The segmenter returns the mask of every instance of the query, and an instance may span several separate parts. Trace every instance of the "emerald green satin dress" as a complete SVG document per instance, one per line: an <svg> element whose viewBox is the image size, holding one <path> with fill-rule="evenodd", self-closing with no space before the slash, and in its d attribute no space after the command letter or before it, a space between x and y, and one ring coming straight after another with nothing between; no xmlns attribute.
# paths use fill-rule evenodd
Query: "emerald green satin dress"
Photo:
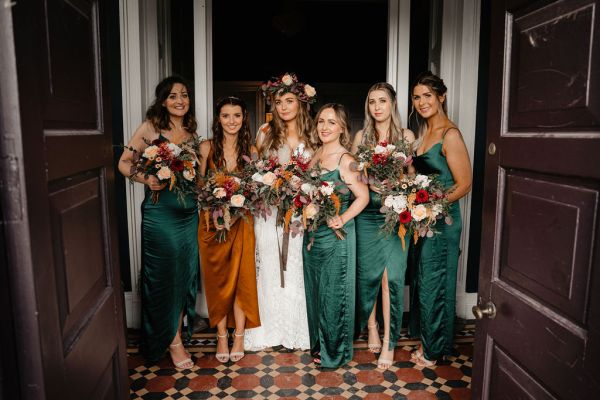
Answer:
<svg viewBox="0 0 600 400"><path fill-rule="evenodd" d="M461 214L458 201L450 204L449 213L453 220L452 226L445 224L443 219L438 221L435 228L439 233L430 238L420 238L416 246L415 265L411 266L411 291L409 333L412 337L421 337L425 358L429 360L437 360L443 356L452 354L453 346L456 294L456 283L460 241L462 226ZM454 185L455 183L442 150L442 142L438 142L423 154L414 158L413 165L419 173L428 174L438 174L438 178L447 189Z"/></svg>
<svg viewBox="0 0 600 400"><path fill-rule="evenodd" d="M381 289L381 280L384 272L387 268L390 303L390 332L389 351L394 348L400 335L404 308L404 290L410 234L406 236L406 247L403 251L401 240L397 234L384 234L379 227L385 223L385 215L380 212L381 205L381 197L377 192L369 191L370 201L366 208L356 217L357 263L356 335L360 334L366 328L368 320Z"/></svg>
<svg viewBox="0 0 600 400"><path fill-rule="evenodd" d="M311 354L315 357L320 352L321 366L327 368L336 368L350 361L353 356L353 337L355 306L356 250L355 223L353 218L344 225L346 236L344 240L339 240L331 228L323 224L315 231L304 234L303 256L305 285ZM339 170L335 169L322 175L322 180L331 181L341 181ZM348 208L351 201L351 193L340 195L342 213ZM312 236L314 240L311 250L306 250Z"/></svg>
<svg viewBox="0 0 600 400"><path fill-rule="evenodd" d="M198 210L195 196L188 195L184 206L179 202L175 193L166 188L161 191L157 203L153 204L150 190L146 190L146 196L142 204L142 257L141 286L142 310L142 339L140 351L148 361L156 361L162 357L176 334L180 315L187 315L188 334L191 335L191 329L195 315L196 294L198 285L199 259L197 236L198 226Z"/></svg>

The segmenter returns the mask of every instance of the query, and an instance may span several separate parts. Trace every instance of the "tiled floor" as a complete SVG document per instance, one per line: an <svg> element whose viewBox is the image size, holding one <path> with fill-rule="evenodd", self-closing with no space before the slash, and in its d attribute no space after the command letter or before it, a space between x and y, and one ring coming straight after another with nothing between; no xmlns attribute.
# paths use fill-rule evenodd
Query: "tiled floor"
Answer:
<svg viewBox="0 0 600 400"><path fill-rule="evenodd" d="M467 324L456 336L456 354L437 366L423 369L410 361L410 353L416 342L404 336L400 339L395 352L395 363L388 371L376 369L376 357L366 350L366 338L362 337L356 341L354 358L349 364L336 370L321 370L316 368L307 352L290 352L285 349L270 349L266 351L248 353L240 362L222 364L214 358L214 333L195 334L187 348L195 357L195 367L189 370L176 371L167 357L156 365L144 364L144 360L137 353L135 346L135 335L130 335L129 363L131 399L207 399L211 398L298 399L471 399L470 383L472 360L473 327Z"/></svg>

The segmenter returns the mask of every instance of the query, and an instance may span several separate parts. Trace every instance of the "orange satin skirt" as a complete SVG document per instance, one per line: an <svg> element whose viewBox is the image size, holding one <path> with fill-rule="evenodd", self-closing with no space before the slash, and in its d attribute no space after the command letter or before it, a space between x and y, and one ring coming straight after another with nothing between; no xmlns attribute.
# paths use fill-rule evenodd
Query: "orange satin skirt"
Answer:
<svg viewBox="0 0 600 400"><path fill-rule="evenodd" d="M210 219L207 231L206 219L202 210L200 217L198 236L202 272L210 323L212 328L227 315L227 326L234 328L235 324L233 307L235 301L245 314L246 318L245 328L249 329L260 326L255 263L255 239L253 218L249 215L245 220L241 218L233 224L228 232L226 242L218 243L215 239L216 231Z"/></svg>

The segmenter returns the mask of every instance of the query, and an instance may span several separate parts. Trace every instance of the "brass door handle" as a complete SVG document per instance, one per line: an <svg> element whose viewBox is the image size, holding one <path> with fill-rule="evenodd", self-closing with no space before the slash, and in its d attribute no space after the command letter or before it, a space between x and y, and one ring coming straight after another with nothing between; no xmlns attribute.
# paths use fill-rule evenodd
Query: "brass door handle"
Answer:
<svg viewBox="0 0 600 400"><path fill-rule="evenodd" d="M478 305L476 305L472 307L472 311L475 317L480 320L486 317L490 319L494 319L496 315L496 307L491 301L482 306Z"/></svg>

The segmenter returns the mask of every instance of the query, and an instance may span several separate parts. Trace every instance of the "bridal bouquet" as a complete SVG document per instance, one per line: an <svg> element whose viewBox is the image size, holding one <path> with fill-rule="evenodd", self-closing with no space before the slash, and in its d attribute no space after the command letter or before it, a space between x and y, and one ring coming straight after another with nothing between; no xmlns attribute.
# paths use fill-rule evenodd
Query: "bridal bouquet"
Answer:
<svg viewBox="0 0 600 400"><path fill-rule="evenodd" d="M301 196L300 190L309 166L311 155L305 148L304 144L300 144L292 154L288 162L282 163L276 158L271 158L264 160L254 160L247 164L247 175L251 175L251 180L259 185L257 192L259 199L255 210L264 218L271 213L270 207L277 207L277 220L278 224L283 224L286 232L291 231L293 236L302 232L300 221L291 221L294 211L288 211L294 208L294 203L298 203Z"/></svg>
<svg viewBox="0 0 600 400"><path fill-rule="evenodd" d="M402 139L395 144L390 144L384 141L379 143L374 147L363 145L358 146L357 157L357 161L350 164L353 171L362 171L362 179L364 183L369 184L385 189L389 189L395 186L402 178L405 174L406 167L412 163L412 151L409 144Z"/></svg>
<svg viewBox="0 0 600 400"><path fill-rule="evenodd" d="M217 232L216 237L217 242L221 243L227 240L227 233L235 221L238 217L245 218L247 211L252 210L252 203L247 200L249 190L241 178L232 173L212 170L207 172L207 175L199 190L198 198L199 208L203 212L208 232L211 219Z"/></svg>
<svg viewBox="0 0 600 400"><path fill-rule="evenodd" d="M435 233L435 226L438 221L445 217L445 223L452 224L452 219L448 214L449 205L443 187L436 180L429 176L418 174L414 178L404 175L399 182L397 187L386 191L382 195L382 206L380 211L385 214L385 221L381 228L385 233L390 234L396 231L401 239L403 249L406 249L405 238L408 232L412 232L414 242L416 243L419 237L432 237Z"/></svg>
<svg viewBox="0 0 600 400"><path fill-rule="evenodd" d="M156 176L161 183L167 182L169 190L175 192L179 201L184 205L186 195L196 193L197 179L196 170L198 163L198 151L199 141L195 139L177 145L166 140L158 139L151 142L147 142L148 145L143 152L139 152L131 147L126 147L133 152L132 164L130 174L130 178L137 174L143 175L146 179L151 175ZM160 191L152 191L152 200L154 204L159 200Z"/></svg>

